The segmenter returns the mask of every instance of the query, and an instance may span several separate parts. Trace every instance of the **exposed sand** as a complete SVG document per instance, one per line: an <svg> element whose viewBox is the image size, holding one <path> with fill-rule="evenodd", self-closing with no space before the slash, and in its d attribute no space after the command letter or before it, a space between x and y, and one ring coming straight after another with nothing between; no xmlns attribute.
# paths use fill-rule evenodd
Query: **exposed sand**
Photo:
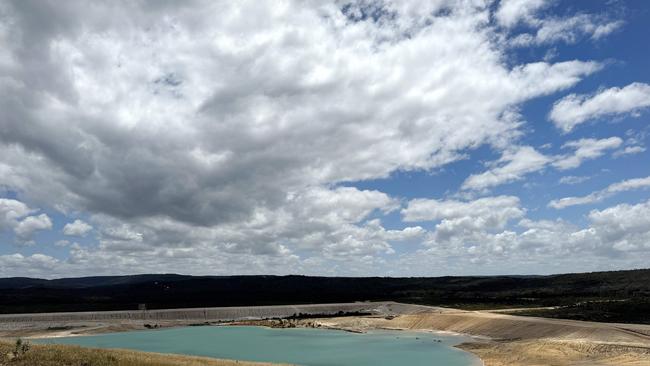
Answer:
<svg viewBox="0 0 650 366"><path fill-rule="evenodd" d="M621 365L650 366L650 325L611 324L525 317L492 313L484 311L465 311L449 309L439 309L434 311L403 315L390 319L377 317L321 319L317 321L320 326L346 329L365 330L381 328L396 329L446 331L481 337L475 342L462 344L457 347L479 355L487 366L595 365Z"/></svg>
<svg viewBox="0 0 650 366"><path fill-rule="evenodd" d="M461 349L477 354L487 366L516 366L577 365L612 366L617 365L650 366L650 325L613 324L517 316L485 311L469 311L383 302L385 303L365 303L362 307L374 316L307 319L292 321L295 326L334 328L360 332L375 329L413 330L424 331L441 331L475 336L476 341L459 345ZM3 323L0 316L0 336L26 336L45 337L79 335L143 329L145 319L107 319L103 317L101 321L77 321L68 329L47 329L56 323L60 327L62 323L42 322L31 322L25 326L20 319L5 316L13 322ZM156 325L161 327L178 326L196 323L196 319L186 318L174 320L168 318L157 320ZM262 325L274 326L273 322L257 322L251 319L264 318L243 315L235 320ZM329 305L328 309L336 313L336 306ZM222 322L214 320L207 323Z"/></svg>
<svg viewBox="0 0 650 366"><path fill-rule="evenodd" d="M567 365L595 366L606 365L646 366L650 364L650 353L647 347L641 348L576 341L531 340L533 341L517 341L461 344L459 348L477 354L483 361L486 366L501 366L524 365L530 366Z"/></svg>

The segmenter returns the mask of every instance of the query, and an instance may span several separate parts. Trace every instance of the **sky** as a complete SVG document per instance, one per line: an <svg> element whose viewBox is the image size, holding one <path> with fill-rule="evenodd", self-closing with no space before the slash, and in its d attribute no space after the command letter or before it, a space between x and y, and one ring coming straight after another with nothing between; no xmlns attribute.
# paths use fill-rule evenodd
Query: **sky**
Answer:
<svg viewBox="0 0 650 366"><path fill-rule="evenodd" d="M299 0L183 1L9 1L0 1L0 277L21 276L46 278L147 273L176 273L200 275L287 274L338 276L406 276L539 274L644 268L650 263L650 63L650 3L645 1L478 0L342 1Z"/></svg>

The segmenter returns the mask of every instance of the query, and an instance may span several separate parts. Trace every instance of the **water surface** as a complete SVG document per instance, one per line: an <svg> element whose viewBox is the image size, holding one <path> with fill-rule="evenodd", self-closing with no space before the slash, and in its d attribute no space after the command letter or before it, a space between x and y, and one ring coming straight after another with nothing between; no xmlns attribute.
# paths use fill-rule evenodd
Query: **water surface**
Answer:
<svg viewBox="0 0 650 366"><path fill-rule="evenodd" d="M333 330L299 328L289 329L277 329L247 326L203 326L117 333L78 337L46 339L37 342L42 343L73 344L92 347L132 349L151 352L172 353L253 361L278 362L309 366L405 366L463 366L476 365L478 360L472 355L450 346L462 342L464 338L436 334L393 331L378 331L362 334Z"/></svg>

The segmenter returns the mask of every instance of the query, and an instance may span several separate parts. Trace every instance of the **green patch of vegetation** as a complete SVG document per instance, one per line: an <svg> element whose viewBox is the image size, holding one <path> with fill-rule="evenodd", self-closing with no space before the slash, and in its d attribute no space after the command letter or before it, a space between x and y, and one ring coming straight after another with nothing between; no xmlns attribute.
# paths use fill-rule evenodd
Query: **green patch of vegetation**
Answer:
<svg viewBox="0 0 650 366"><path fill-rule="evenodd" d="M608 300L588 301L552 309L547 309L516 311L516 315L556 318L601 322L650 324L650 299L628 299L626 300Z"/></svg>
<svg viewBox="0 0 650 366"><path fill-rule="evenodd" d="M354 311L339 311L335 313L295 313L291 316L290 316L285 319L302 319L323 318L345 317L358 316L367 316L373 314L368 312Z"/></svg>

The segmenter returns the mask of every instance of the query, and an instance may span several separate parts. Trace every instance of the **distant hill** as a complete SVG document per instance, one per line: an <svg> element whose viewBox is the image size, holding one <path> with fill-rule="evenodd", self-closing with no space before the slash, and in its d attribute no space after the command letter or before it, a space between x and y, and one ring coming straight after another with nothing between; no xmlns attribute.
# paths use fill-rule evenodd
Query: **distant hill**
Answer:
<svg viewBox="0 0 650 366"><path fill-rule="evenodd" d="M607 313L606 307L616 307L615 312L599 320L620 321L641 321L638 316L626 315L626 307L634 305L637 312L650 302L650 269L639 270L536 276L477 276L420 278L361 277L255 276L189 276L173 274L154 274L123 276L106 276L58 279L50 280L18 277L0 279L0 313L137 309L138 304L145 303L148 308L166 308L347 302L373 300L389 300L412 303L470 308L553 306L567 306L561 316L575 318L581 314L581 306L589 306L590 320ZM554 312L546 312L543 316L555 316ZM645 315L650 323L650 310Z"/></svg>

